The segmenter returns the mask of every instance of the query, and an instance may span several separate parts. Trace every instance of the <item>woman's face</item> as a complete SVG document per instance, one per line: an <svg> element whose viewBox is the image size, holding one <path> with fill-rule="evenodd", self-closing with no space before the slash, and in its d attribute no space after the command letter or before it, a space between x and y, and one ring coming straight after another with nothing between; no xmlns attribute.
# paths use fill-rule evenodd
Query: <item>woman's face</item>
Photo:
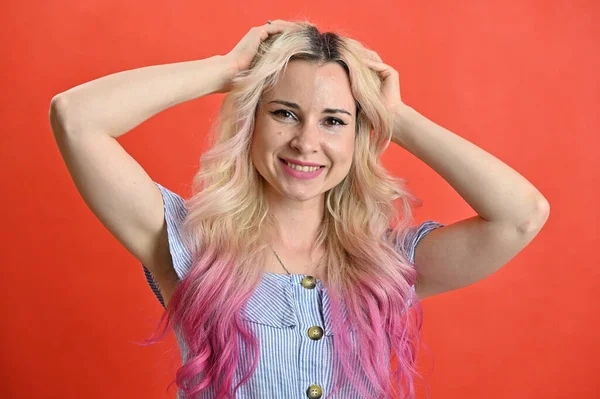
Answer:
<svg viewBox="0 0 600 399"><path fill-rule="evenodd" d="M274 190L281 195L293 200L304 201L320 196L341 182L349 172L353 157L355 133L356 108L348 77L344 69L338 63L329 63L321 66L305 60L294 60L289 63L287 68L275 86L264 94L256 113L255 129L252 138L251 155L255 167L268 183L267 189ZM319 166L302 166L307 164Z"/></svg>

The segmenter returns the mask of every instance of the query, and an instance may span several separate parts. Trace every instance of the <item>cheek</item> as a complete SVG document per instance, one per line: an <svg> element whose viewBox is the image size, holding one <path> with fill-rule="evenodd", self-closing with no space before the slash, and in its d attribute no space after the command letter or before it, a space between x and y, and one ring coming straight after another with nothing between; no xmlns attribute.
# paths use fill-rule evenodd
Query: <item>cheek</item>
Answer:
<svg viewBox="0 0 600 399"><path fill-rule="evenodd" d="M261 155L267 148L269 140L265 136L264 130L257 127L254 132L252 138L252 151L256 157L260 157Z"/></svg>
<svg viewBox="0 0 600 399"><path fill-rule="evenodd" d="M268 131L264 129L255 129L252 139L251 146L251 155L252 161L256 169L262 174L267 173L272 167L272 162L273 154L277 148L277 144L279 135Z"/></svg>
<svg viewBox="0 0 600 399"><path fill-rule="evenodd" d="M264 169L265 159L265 141L259 131L255 131L252 139L250 153L251 151L251 159L254 166L261 175L263 175L265 171Z"/></svg>
<svg viewBox="0 0 600 399"><path fill-rule="evenodd" d="M342 140L332 140L327 143L327 147L329 152L335 160L340 164L344 165L348 164L348 165L352 162L354 149L354 138L345 138Z"/></svg>
<svg viewBox="0 0 600 399"><path fill-rule="evenodd" d="M348 173L351 168L354 158L355 144L353 136L352 138L345 143L344 142L344 147L343 151L344 155L344 165L346 173Z"/></svg>

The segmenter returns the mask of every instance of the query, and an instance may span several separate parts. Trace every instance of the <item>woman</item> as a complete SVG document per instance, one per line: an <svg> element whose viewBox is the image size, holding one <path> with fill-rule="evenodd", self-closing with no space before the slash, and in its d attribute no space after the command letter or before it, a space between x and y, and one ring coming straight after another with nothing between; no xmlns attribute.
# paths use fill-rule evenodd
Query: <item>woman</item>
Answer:
<svg viewBox="0 0 600 399"><path fill-rule="evenodd" d="M410 315L414 313L417 329L422 321L419 299L469 285L494 272L524 248L540 230L550 213L547 201L526 179L488 153L430 121L402 102L397 72L356 41L330 33L321 34L312 24L272 21L251 29L229 54L203 60L142 68L104 77L63 92L52 100L50 117L56 140L74 181L86 203L117 239L143 264L149 282L166 310L161 320L174 327L184 362L176 376L180 397L224 398L367 397L413 396L418 331L412 335ZM210 93L230 91L221 108L214 146L202 156L202 166L194 181L192 198L185 200L151 179L114 139L166 108ZM417 156L444 177L479 215L447 226L431 221L410 229L412 195L380 165L379 158L391 140ZM390 371L392 351L398 367Z"/></svg>

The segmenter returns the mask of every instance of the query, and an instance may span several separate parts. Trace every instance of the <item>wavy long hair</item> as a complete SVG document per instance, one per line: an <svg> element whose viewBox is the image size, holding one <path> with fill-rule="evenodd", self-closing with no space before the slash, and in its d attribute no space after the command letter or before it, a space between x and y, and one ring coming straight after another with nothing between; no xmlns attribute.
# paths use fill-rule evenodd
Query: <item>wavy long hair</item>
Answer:
<svg viewBox="0 0 600 399"><path fill-rule="evenodd" d="M162 337L170 326L176 327L188 350L188 355L176 376L176 384L191 398L211 385L217 398L231 398L256 369L260 345L254 333L243 322L241 316L247 302L260 280L268 252L261 236L275 225L262 191L266 182L253 165L250 151L257 107L264 92L273 87L291 60L300 59L321 64L338 62L348 74L357 107L354 157L348 175L325 195L325 211L316 244L325 248L323 282L330 299L334 341L334 391L348 381L365 397L389 398L399 393L404 397L415 397L413 377L419 375L415 367L423 309L411 288L417 273L399 247L412 220L412 205L422 203L406 189L404 179L393 177L382 166L380 157L390 143L392 132L391 116L381 99L381 78L361 61L364 48L358 41L332 33L321 33L311 23L301 22L302 29L274 35L263 41L249 69L234 77L231 90L225 98L212 133L212 147L200 157L201 166L193 181L193 195L184 202L188 212L181 229L186 244L193 254L193 269L177 286L159 324L166 320ZM234 388L236 368L243 366L240 362L240 343L251 350L253 363L244 368L243 377ZM394 354L396 368L383 360Z"/></svg>

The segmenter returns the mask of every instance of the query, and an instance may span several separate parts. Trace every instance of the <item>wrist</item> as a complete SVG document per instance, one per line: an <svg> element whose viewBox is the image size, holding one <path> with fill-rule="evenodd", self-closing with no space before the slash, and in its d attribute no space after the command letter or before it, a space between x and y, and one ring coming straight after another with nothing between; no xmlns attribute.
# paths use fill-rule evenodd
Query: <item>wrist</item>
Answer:
<svg viewBox="0 0 600 399"><path fill-rule="evenodd" d="M222 65L223 70L232 78L240 72L239 66L236 59L232 58L228 53L227 55L223 55L215 56L219 58L219 61Z"/></svg>
<svg viewBox="0 0 600 399"><path fill-rule="evenodd" d="M224 55L217 55L212 58L216 64L219 71L220 79L221 83L218 90L215 92L221 93L225 93L230 91L232 81L239 71L236 63L231 60L228 56Z"/></svg>
<svg viewBox="0 0 600 399"><path fill-rule="evenodd" d="M397 144L401 145L402 140L409 134L414 123L419 114L411 107L403 103L399 104L401 105L396 106L392 112L393 116L393 130L392 141Z"/></svg>

